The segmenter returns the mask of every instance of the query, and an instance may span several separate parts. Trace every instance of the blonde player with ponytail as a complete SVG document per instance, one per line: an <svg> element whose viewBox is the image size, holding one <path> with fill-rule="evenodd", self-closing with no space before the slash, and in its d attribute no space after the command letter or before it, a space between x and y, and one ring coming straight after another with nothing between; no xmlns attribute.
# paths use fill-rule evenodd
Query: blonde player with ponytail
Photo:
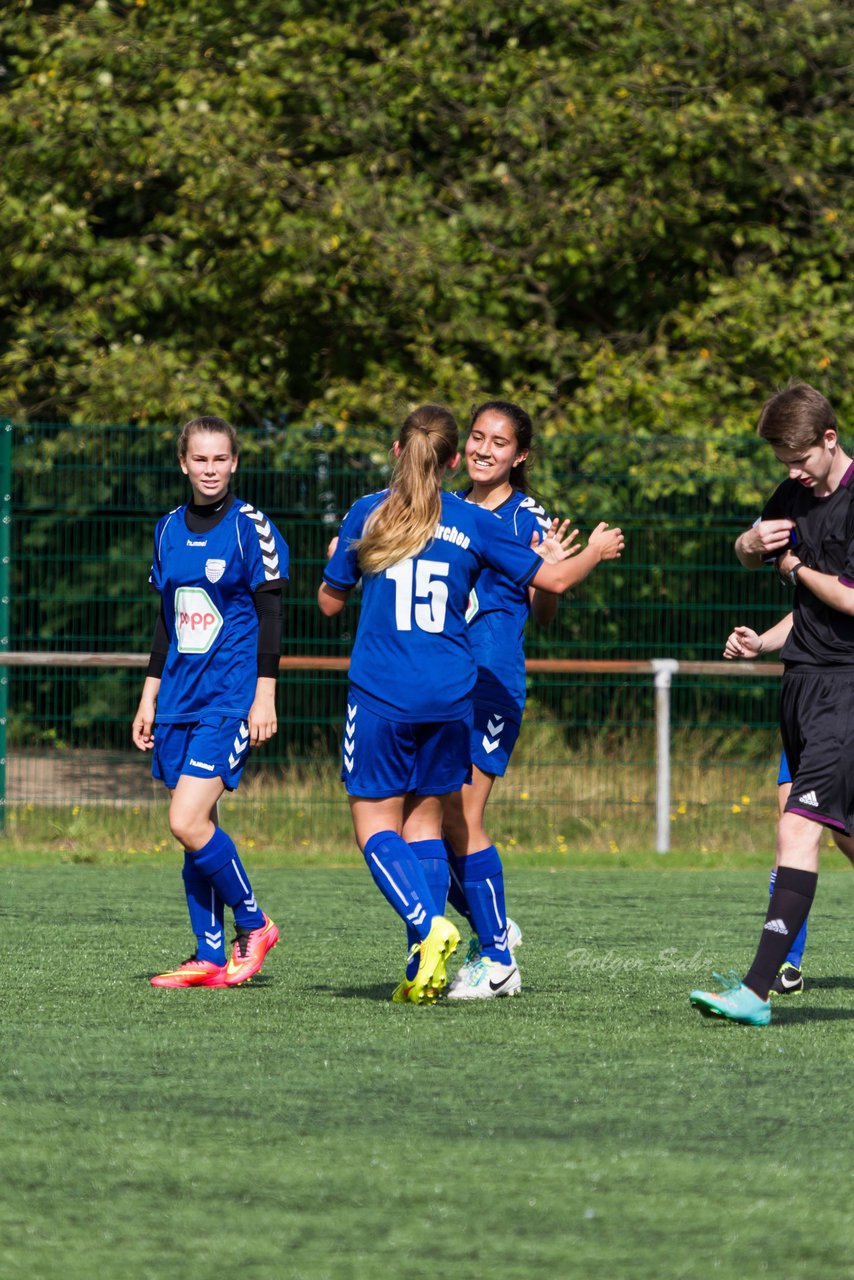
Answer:
<svg viewBox="0 0 854 1280"><path fill-rule="evenodd" d="M582 580L600 560L618 558L624 544L620 530L597 525L583 551L570 539L562 562L546 564L492 513L441 491L443 479L459 462L457 423L447 407L427 404L409 414L393 447L395 466L389 489L359 498L344 518L317 597L322 612L330 618L344 609L350 591L362 580L362 609L352 655L342 754L342 776L349 797L356 838L377 886L415 938L406 975L391 997L398 1002L431 1003L446 985L446 961L460 943L458 929L443 915L449 875L441 836L445 798L457 791L471 776L470 736L476 667L464 621L471 587L485 567L505 575L521 587L532 585L560 595ZM417 824L422 848L413 849L403 837L406 822Z"/></svg>

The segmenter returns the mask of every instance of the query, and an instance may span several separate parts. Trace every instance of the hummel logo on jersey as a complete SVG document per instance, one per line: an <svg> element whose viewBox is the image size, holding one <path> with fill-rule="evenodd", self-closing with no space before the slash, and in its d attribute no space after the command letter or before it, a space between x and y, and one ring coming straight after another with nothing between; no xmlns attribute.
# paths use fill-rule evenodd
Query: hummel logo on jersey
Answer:
<svg viewBox="0 0 854 1280"><path fill-rule="evenodd" d="M818 807L819 802L816 794L814 790L811 790L798 797L798 802L814 807Z"/></svg>
<svg viewBox="0 0 854 1280"><path fill-rule="evenodd" d="M210 772L214 771L215 765L204 762L201 762L193 758L191 758L189 763L193 766Z"/></svg>
<svg viewBox="0 0 854 1280"><path fill-rule="evenodd" d="M788 929L785 923L781 918L774 919L776 920L767 921L763 927L765 931L771 931L780 934L788 934Z"/></svg>
<svg viewBox="0 0 854 1280"><path fill-rule="evenodd" d="M194 540L188 539L186 545L189 547L205 547L207 544L206 538L205 540Z"/></svg>

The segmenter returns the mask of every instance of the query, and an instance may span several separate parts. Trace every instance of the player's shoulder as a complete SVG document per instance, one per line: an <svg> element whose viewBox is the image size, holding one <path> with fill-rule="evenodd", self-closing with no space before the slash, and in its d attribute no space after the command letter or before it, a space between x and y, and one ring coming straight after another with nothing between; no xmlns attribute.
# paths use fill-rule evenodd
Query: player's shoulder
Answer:
<svg viewBox="0 0 854 1280"><path fill-rule="evenodd" d="M344 521L353 522L357 520L366 518L368 514L388 497L390 491L386 488L381 490L362 495L353 501L345 514Z"/></svg>
<svg viewBox="0 0 854 1280"><path fill-rule="evenodd" d="M544 531L548 530L551 525L551 520L541 502L535 497L520 490L515 490L505 505L508 513L508 517L513 519L517 527L524 526L530 529L536 527ZM502 513L504 508L499 509Z"/></svg>
<svg viewBox="0 0 854 1280"><path fill-rule="evenodd" d="M242 518L256 525L267 521L268 519L264 512L251 503L235 497L234 510L238 519Z"/></svg>
<svg viewBox="0 0 854 1280"><path fill-rule="evenodd" d="M176 526L179 518L185 510L187 504L181 504L160 516L155 526L155 536L159 541L171 526Z"/></svg>

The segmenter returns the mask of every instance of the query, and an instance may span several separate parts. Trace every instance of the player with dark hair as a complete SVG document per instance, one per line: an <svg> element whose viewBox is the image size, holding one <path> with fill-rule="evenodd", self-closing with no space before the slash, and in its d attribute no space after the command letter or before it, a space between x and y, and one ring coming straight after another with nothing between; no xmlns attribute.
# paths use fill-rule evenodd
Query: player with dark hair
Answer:
<svg viewBox="0 0 854 1280"><path fill-rule="evenodd" d="M162 517L156 526L150 583L161 599L146 680L131 732L138 749L153 752L152 773L170 789L169 829L184 849L183 879L196 949L187 961L150 979L157 987L236 986L255 975L278 938L277 926L258 907L247 873L233 842L218 824L217 803L225 790L236 790L252 747L269 739L277 729L275 697L280 647L283 584L288 578L288 548L278 531L261 511L235 497L229 486L239 461L235 428L218 417L198 417L185 425L178 441L179 464L190 483L193 499ZM236 934L230 958L225 957L224 906L233 910Z"/></svg>
<svg viewBox="0 0 854 1280"><path fill-rule="evenodd" d="M854 539L854 462L840 447L835 416L825 397L811 387L797 383L769 398L761 413L757 429L790 475L771 497L762 514L762 521L791 522L781 550L772 545L779 573L795 587L792 627L780 653L785 667L780 696L781 733L793 784L778 826L777 873L756 956L744 979L729 979L723 992L692 991L689 1001L702 1013L753 1025L766 1025L771 1019L769 991L813 903L817 882L822 831L827 827L849 857L854 814ZM767 552L760 545L747 550L748 563L758 568ZM791 527L797 536L792 547Z"/></svg>
<svg viewBox="0 0 854 1280"><path fill-rule="evenodd" d="M432 841L437 863L443 862L442 821L446 796L458 791L470 776L471 696L477 673L465 620L471 586L485 567L508 575L521 589L531 584L560 594L582 580L600 560L618 557L624 543L620 530L599 524L582 551L570 539L562 562L548 565L496 516L441 490L444 475L458 465L458 428L451 412L441 405L423 405L408 415L393 449L396 462L389 489L359 498L344 518L317 597L324 616L335 616L345 607L349 593L362 580L362 608L352 655L342 755L342 776L348 792L356 839L378 888L418 940L410 959L411 968L392 996L396 1002L429 1003L446 985L446 961L460 942L457 928L443 916L449 873L434 867L430 889L421 861L405 837L407 828Z"/></svg>
<svg viewBox="0 0 854 1280"><path fill-rule="evenodd" d="M486 567L473 587L467 617L478 674L473 693L472 780L448 798L444 822L451 871L450 904L468 919L473 931L467 958L448 989L448 999L487 999L521 992L521 977L513 951L521 940L521 930L506 914L502 860L484 825L485 810L496 778L504 775L520 731L526 696L524 630L530 615L540 625L547 625L556 617L557 595L530 586L522 588L505 576ZM519 404L493 399L473 408L464 453L470 485L461 495L466 502L496 513L525 547L532 546L545 560L562 558L561 539L569 524L550 520L540 503L528 493L527 466L533 435L532 419Z"/></svg>

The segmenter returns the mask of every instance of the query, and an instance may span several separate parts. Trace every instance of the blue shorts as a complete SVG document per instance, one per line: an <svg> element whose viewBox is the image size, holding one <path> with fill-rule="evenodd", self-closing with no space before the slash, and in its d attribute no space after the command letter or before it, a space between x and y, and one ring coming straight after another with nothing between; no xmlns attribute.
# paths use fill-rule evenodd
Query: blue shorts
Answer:
<svg viewBox="0 0 854 1280"><path fill-rule="evenodd" d="M782 751L781 756L777 781L777 785L791 784L792 779L785 751Z"/></svg>
<svg viewBox="0 0 854 1280"><path fill-rule="evenodd" d="M173 791L181 774L203 778L221 777L228 791L234 791L239 783L243 768L250 754L248 722L238 717L222 717L217 715L203 720L179 724L155 724L152 775Z"/></svg>
<svg viewBox="0 0 854 1280"><path fill-rule="evenodd" d="M521 716L491 708L487 705L474 705L474 720L471 738L471 760L482 772L500 777L504 776L521 728Z"/></svg>
<svg viewBox="0 0 854 1280"><path fill-rule="evenodd" d="M451 794L471 780L470 744L471 720L413 724L386 720L359 703L351 689L348 699L347 714L342 745L342 777L349 796L376 799L409 794L424 796Z"/></svg>

